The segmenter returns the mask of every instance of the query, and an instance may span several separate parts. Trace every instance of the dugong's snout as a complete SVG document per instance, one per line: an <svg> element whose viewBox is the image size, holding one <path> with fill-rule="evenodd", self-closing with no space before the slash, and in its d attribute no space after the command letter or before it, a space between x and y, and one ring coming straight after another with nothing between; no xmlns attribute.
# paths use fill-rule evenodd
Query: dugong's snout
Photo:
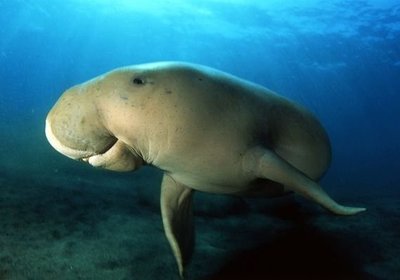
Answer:
<svg viewBox="0 0 400 280"><path fill-rule="evenodd" d="M117 171L130 171L138 168L143 164L142 159L132 152L130 148L124 143L116 138L103 124L95 100L91 94L91 87L86 87L83 85L68 90L64 93L47 115L45 127L45 133L48 140L52 147L59 152L64 155L75 160L80 160L86 162L95 167L99 167Z"/></svg>
<svg viewBox="0 0 400 280"><path fill-rule="evenodd" d="M45 131L46 137L49 142L53 148L62 154L70 158L77 160L86 158L93 155L95 153L94 152L82 150L71 148L62 143L55 135L51 127L51 122L47 116L46 120Z"/></svg>
<svg viewBox="0 0 400 280"><path fill-rule="evenodd" d="M90 91L82 86L76 86L66 91L57 102L47 115L45 132L48 140L55 149L66 156L77 160L89 157L103 152L109 148L116 142L116 138L105 129L101 122L96 105L90 97Z"/></svg>

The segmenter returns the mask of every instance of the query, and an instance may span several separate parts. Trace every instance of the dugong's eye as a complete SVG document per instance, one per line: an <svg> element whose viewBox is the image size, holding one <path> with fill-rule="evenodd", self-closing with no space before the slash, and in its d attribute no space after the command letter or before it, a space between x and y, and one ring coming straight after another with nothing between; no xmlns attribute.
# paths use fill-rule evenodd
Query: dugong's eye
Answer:
<svg viewBox="0 0 400 280"><path fill-rule="evenodd" d="M142 78L138 77L137 77L133 79L133 83L136 85L144 85L145 83L145 82Z"/></svg>

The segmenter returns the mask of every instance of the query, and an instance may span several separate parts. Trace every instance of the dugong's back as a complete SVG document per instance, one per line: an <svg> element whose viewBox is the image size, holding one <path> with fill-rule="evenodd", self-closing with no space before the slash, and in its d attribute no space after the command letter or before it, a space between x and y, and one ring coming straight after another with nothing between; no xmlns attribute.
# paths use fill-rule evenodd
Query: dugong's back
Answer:
<svg viewBox="0 0 400 280"><path fill-rule="evenodd" d="M260 86L216 70L201 66L195 66L183 64L171 67L166 71L161 72L161 80L168 81L168 89L170 93L161 97L164 111L160 117L167 127L174 132L174 136L169 138L168 145L169 153L159 157L157 164L168 170L179 170L195 173L200 172L193 177L199 177L208 173L208 180L214 174L221 175L225 178L233 177L235 181L241 183L234 175L241 171L240 156L246 153L248 149L259 145L272 150L277 154L313 179L318 179L325 171L329 164L331 154L329 140L323 128L315 117L302 107ZM181 159L174 162L170 158L179 155L184 155ZM227 179L227 184L232 183ZM218 172L213 171L217 168Z"/></svg>

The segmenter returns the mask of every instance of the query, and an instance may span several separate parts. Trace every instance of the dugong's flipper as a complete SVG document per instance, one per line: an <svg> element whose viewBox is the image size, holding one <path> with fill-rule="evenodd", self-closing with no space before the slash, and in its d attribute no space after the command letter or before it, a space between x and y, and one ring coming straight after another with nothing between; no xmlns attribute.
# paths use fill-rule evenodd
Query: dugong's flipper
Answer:
<svg viewBox="0 0 400 280"><path fill-rule="evenodd" d="M335 201L321 188L319 184L312 180L303 173L289 163L271 150L261 148L257 148L248 152L245 158L244 166L248 169L255 171L258 177L268 179L279 183L283 185L288 189L297 193L319 204L333 213L340 215L353 215L366 210L365 208L350 207L341 205Z"/></svg>
<svg viewBox="0 0 400 280"><path fill-rule="evenodd" d="M194 230L192 204L192 198L193 190L178 182L168 175L166 173L163 178L161 189L161 205L162 217L165 233L172 249L177 262L181 278L184 278L184 270L186 265L189 261L193 252L194 244Z"/></svg>

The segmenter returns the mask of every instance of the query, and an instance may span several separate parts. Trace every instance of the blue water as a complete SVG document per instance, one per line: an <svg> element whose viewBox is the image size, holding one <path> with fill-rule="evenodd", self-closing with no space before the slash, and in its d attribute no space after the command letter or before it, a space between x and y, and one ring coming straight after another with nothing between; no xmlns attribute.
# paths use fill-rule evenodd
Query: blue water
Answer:
<svg viewBox="0 0 400 280"><path fill-rule="evenodd" d="M368 207L368 201L362 199L370 194L376 197L387 195L400 199L400 4L394 0L327 1L309 0L269 1L255 0L153 1L97 0L90 1L76 0L0 0L0 144L2 182L24 182L20 188L32 181L39 186L58 177L75 182L78 175L95 185L98 178L117 180L113 173L104 173L71 161L56 153L47 142L44 135L44 120L47 113L63 91L69 87L117 67L154 61L177 60L202 64L216 68L263 85L306 106L317 115L327 130L333 146L333 163L321 184L332 194L352 197L352 203ZM4 268L0 273L0 279L13 279L11 268ZM7 200L0 192L0 206Z"/></svg>

